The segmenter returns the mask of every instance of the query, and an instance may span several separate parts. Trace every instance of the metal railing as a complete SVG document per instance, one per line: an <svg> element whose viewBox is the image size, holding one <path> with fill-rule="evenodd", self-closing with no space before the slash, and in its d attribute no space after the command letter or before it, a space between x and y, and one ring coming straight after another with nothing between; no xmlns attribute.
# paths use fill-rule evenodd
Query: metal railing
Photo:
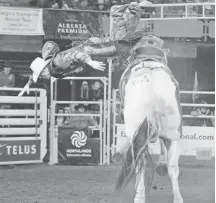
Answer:
<svg viewBox="0 0 216 203"><path fill-rule="evenodd" d="M156 8L151 17L155 20L174 19L215 19L215 14L210 14L212 15L207 14L206 10L210 10L214 11L215 5L215 3L211 3L207 2L208 3L186 3L160 4L156 4L148 5L148 7ZM110 15L110 11L91 10L71 9L64 9L64 11L79 12L99 13L104 14ZM202 12L198 12L196 16L191 15L191 11L195 11L197 7ZM184 12L180 14L175 13L171 13L172 10L181 10ZM46 8L43 10L57 10L61 11L63 9L58 9ZM147 21L150 18L146 18ZM172 17L169 15L173 15ZM190 9L193 8L192 10Z"/></svg>
<svg viewBox="0 0 216 203"><path fill-rule="evenodd" d="M208 7L214 7L212 10L215 8L215 3L180 3L178 4L154 4L150 6L156 8L157 12L156 10L155 14L150 17L154 20L161 20L168 19L166 20L183 19L215 19L215 14L210 15L206 13L206 10L210 10L206 8ZM180 14L174 13L172 17L172 13L171 13L167 11L172 11L173 8L175 11L179 9L179 11L181 10L184 11ZM201 13L198 12L197 14L195 11L194 7L195 8L201 8ZM191 11L194 11L194 15L192 15ZM147 20L149 19L145 19L143 20ZM159 16L157 15L156 14L159 14ZM157 10L158 8L159 10L159 11Z"/></svg>
<svg viewBox="0 0 216 203"><path fill-rule="evenodd" d="M108 155L109 151L109 147L107 147L109 138L106 133L106 127L107 123L106 119L108 119L103 115L106 114L106 107L105 103L107 100L107 78L103 77L67 77L62 79L63 80L100 80L103 82L104 88L104 95L103 102L97 101L57 101L57 82L59 80L55 78L51 78L51 102L50 117L51 115L50 124L50 156L51 154L50 163L51 165L59 163L58 162L58 152L57 154L58 148L58 136L52 136L56 134L56 130L55 119L58 116L67 116L71 117L76 116L88 116L99 117L100 121L99 123L100 139L100 164L109 164L108 158L110 157ZM99 104L100 108L99 113L88 113L78 114L74 113L66 114L60 114L56 113L56 108L58 104Z"/></svg>
<svg viewBox="0 0 216 203"><path fill-rule="evenodd" d="M117 94L119 90L117 89L116 88L113 92L112 102L112 106L114 115L114 123L115 121L116 109L116 105L121 103L120 102L119 100L118 102L117 95ZM215 104L205 104L189 103L181 103L180 105L183 107L215 107ZM180 91L180 95L183 94L192 94L190 95L194 94L207 95L215 95L215 92L205 91ZM215 116L209 116L201 115L197 116L187 115L182 115L182 118L215 118Z"/></svg>
<svg viewBox="0 0 216 203"><path fill-rule="evenodd" d="M30 95L25 95L22 97L17 97L18 93L23 89L21 88L11 88L1 87L0 90L7 93L7 95L0 96L0 102L1 106L0 113L0 138L1 150L0 165L13 164L23 164L42 163L45 156L47 152L47 100L46 91L43 89L30 89ZM24 146L30 146L32 151L24 151ZM10 149L15 149L13 153L5 149L7 148ZM3 107L7 105L11 106L8 109ZM15 95L10 95L8 94L14 91ZM29 104L31 107L30 109Z"/></svg>

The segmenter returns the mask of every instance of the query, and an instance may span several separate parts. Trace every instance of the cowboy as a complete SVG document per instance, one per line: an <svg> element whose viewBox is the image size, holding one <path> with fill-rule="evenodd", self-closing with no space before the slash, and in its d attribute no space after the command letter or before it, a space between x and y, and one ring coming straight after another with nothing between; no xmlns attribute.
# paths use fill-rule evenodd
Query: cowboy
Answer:
<svg viewBox="0 0 216 203"><path fill-rule="evenodd" d="M49 79L51 76L57 78L63 78L76 73L78 67L80 67L80 63L86 64L97 70L104 71L105 69L105 65L103 62L93 61L90 56L106 56L108 57L113 55L116 53L123 53L122 46L118 47L118 40L128 41L137 39L145 35L141 32L136 33L135 30L142 13L142 7L149 6L148 1L144 1L138 4L133 2L130 4L120 6L116 6L112 7L111 11L111 15L114 20L113 34L112 38L103 38L93 37L78 46L65 51L60 52L58 45L54 42L47 41L44 45L42 51L42 58L39 57L34 60L30 66L30 67L33 72L33 74L26 85L20 93L19 96L23 95L26 90L29 94L29 88L31 84L37 82L38 78ZM129 52L128 47L125 47L124 52Z"/></svg>
<svg viewBox="0 0 216 203"><path fill-rule="evenodd" d="M78 114L83 114L87 113L87 112L89 109L88 105L83 104L79 104L74 107L76 111L77 116L71 116L70 121L67 125L67 126L79 128L79 129L86 128L90 126L93 126L98 127L98 125L95 119L91 116L86 116L80 115Z"/></svg>
<svg viewBox="0 0 216 203"><path fill-rule="evenodd" d="M26 90L29 95L29 88L32 83L36 83L39 77L40 78L45 79L49 79L52 77L50 76L57 78L63 78L69 75L77 74L76 73L80 66L80 63L84 63L87 64L93 68L97 70L104 71L106 65L102 62L94 61L90 58L90 56L83 52L82 51L82 50L78 48L73 50L60 52L59 50L59 46L54 42L49 41L44 44L42 51L42 58L38 57L31 63L30 67L33 73L30 77L28 82L21 92L20 92L19 96L23 95Z"/></svg>
<svg viewBox="0 0 216 203"><path fill-rule="evenodd" d="M15 77L13 73L11 73L11 70L13 67L12 63L8 61L5 61L3 65L3 71L0 72L0 87L14 87L15 85Z"/></svg>
<svg viewBox="0 0 216 203"><path fill-rule="evenodd" d="M0 72L0 87L8 87L10 88L15 87L15 76L11 71L12 67L13 69L13 64L9 61L5 61L3 65L3 71ZM0 104L0 108L3 109L8 109L12 106L7 104L2 104L1 106ZM5 91L0 91L0 96L6 96L9 94Z"/></svg>
<svg viewBox="0 0 216 203"><path fill-rule="evenodd" d="M191 112L191 115L195 117L204 116L213 116L213 111L211 111L211 109L207 107L202 106ZM197 118L199 119L194 119L193 125L196 126L213 126L214 124L214 120L213 120L209 118ZM201 104L206 105L208 104L206 100L201 97L199 97L196 101L197 104Z"/></svg>
<svg viewBox="0 0 216 203"><path fill-rule="evenodd" d="M89 86L87 81L83 81L80 89L80 99L84 101L88 101L89 99Z"/></svg>

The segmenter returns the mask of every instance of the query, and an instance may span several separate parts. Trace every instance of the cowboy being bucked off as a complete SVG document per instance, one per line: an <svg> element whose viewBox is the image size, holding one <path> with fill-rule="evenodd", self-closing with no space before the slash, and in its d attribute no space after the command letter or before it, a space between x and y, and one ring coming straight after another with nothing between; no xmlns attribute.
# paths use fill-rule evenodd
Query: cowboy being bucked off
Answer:
<svg viewBox="0 0 216 203"><path fill-rule="evenodd" d="M142 1L140 4L133 2L129 4L117 6L113 6L111 9L111 14L113 21L112 37L98 38L100 37L92 37L75 47L73 47L64 51L60 51L59 46L55 42L49 41L45 43L42 49L42 58L38 57L31 63L30 67L33 73L30 77L28 82L23 89L19 94L21 97L26 91L29 95L29 89L30 85L37 82L38 78L45 79L49 79L52 77L59 78L63 78L69 76L73 76L77 71L81 64L86 64L94 69L102 71L106 70L105 69L105 63L93 60L92 60L91 56L97 56L110 57L116 55L123 55L130 56L131 46L131 42L136 42L136 44L147 34L141 30L137 31L136 29L142 14L144 8L151 7L151 3L147 1Z"/></svg>

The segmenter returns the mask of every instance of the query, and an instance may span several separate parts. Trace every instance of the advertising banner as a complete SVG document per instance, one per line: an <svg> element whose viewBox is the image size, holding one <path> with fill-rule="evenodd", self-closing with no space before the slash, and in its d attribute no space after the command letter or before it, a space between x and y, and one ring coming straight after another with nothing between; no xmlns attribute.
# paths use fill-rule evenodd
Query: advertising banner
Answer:
<svg viewBox="0 0 216 203"><path fill-rule="evenodd" d="M42 16L43 18L42 12L43 14L42 9L32 9L5 7L0 7L0 34L3 35L25 35L30 36L35 35L33 36L40 35L44 35L43 26L43 21Z"/></svg>
<svg viewBox="0 0 216 203"><path fill-rule="evenodd" d="M4 162L21 161L28 161L32 160L33 161L40 160L40 140L6 140L8 141L3 140L5 141L0 141L0 162Z"/></svg>
<svg viewBox="0 0 216 203"><path fill-rule="evenodd" d="M215 150L214 152L215 144L215 128L213 127L205 127L199 126L201 127L193 126L183 126L183 133L180 142L180 151L181 155L190 156L196 156L198 160L199 159L209 159L213 156L215 156ZM125 135L124 126L124 124L118 124L116 125L117 129L117 144L116 142L117 151L126 140L127 139ZM150 144L150 150L152 154L159 154L160 152L160 144L158 140L156 143Z"/></svg>
<svg viewBox="0 0 216 203"><path fill-rule="evenodd" d="M182 135L180 144L181 150L181 154L186 155L190 155L197 156L198 159L206 157L206 158L209 157L214 156L215 140L215 129L214 127L190 126L184 126L183 129L183 135Z"/></svg>
<svg viewBox="0 0 216 203"><path fill-rule="evenodd" d="M44 10L43 14L44 24L45 38L54 39L72 39L70 40L87 38L90 36L99 34L102 30L101 15L100 13L87 12L75 11L55 10L52 10L46 9L48 10Z"/></svg>
<svg viewBox="0 0 216 203"><path fill-rule="evenodd" d="M83 129L79 129L67 127L67 128L61 127L63 128L59 128L59 138L58 145L60 162L62 162L62 160L65 164L78 165L85 165L98 164L100 161L100 140L97 138L89 138L88 135L88 128Z"/></svg>

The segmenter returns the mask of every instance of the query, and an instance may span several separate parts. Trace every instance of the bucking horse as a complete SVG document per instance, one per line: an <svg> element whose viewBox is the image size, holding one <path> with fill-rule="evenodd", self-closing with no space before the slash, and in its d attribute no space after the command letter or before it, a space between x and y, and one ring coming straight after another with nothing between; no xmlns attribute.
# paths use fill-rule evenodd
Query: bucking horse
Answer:
<svg viewBox="0 0 216 203"><path fill-rule="evenodd" d="M42 52L42 58L38 57L32 63L30 67L33 73L28 82L18 96L22 96L26 91L29 92L29 88L32 83L37 82L38 78L50 79L50 77L61 78L74 75L79 67L83 63L97 70L104 71L105 67L105 63L92 60L91 56L101 56L108 57L117 56L124 60L124 64L125 70L120 81L119 86L125 124L125 130L128 142L116 151L125 158L117 182L117 189L123 189L130 181L135 174L136 182L134 203L144 203L146 198L146 194L151 187L154 174L154 165L148 148L149 144L155 142L160 138L161 148L161 153L158 166L167 169L169 175L172 183L174 198L174 203L184 203L180 193L178 180L179 172L178 159L179 161L179 143L181 132L181 118L179 98L179 85L168 66L167 57L167 52L163 47L164 41L152 35L146 35L145 30L136 30L137 26L144 10L148 9L151 3L144 1L140 3L134 3L118 6L111 7L111 16L113 20L112 34L108 37L100 37L94 36L84 41L78 45L64 51L60 51L59 46L53 42L46 42L43 47ZM151 168L150 173L146 173L146 167Z"/></svg>
<svg viewBox="0 0 216 203"><path fill-rule="evenodd" d="M178 164L179 158L179 142L181 134L181 115L179 99L179 86L167 63L167 50L163 50L163 41L157 37L151 36L147 36L142 38L139 42L133 49L133 53L126 64L125 70L122 76L119 87L121 100L123 108L123 112L125 127L125 131L128 142L116 151L123 156L123 165L117 183L117 189L123 189L135 174L136 178L136 193L134 199L134 203L145 203L146 195L152 185L154 174L154 166L151 155L149 151L149 144L155 142L160 138L161 148L161 152L157 169L167 170L172 183L174 198L174 203L184 203L180 192L178 180L179 174L179 168ZM149 173L146 173L146 167L150 168Z"/></svg>

